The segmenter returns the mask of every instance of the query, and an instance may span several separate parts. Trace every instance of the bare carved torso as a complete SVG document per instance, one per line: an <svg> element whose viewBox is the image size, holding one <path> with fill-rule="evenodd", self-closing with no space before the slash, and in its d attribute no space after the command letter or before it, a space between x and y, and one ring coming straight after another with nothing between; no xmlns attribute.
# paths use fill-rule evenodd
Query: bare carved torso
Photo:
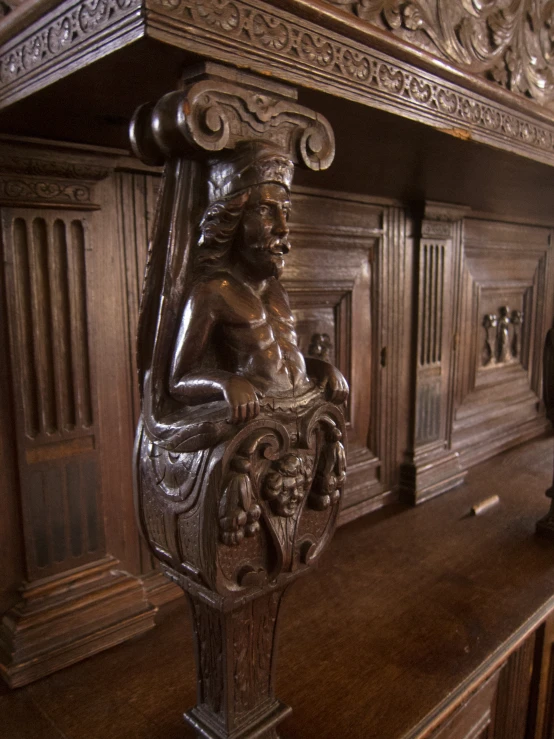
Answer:
<svg viewBox="0 0 554 739"><path fill-rule="evenodd" d="M300 395L307 391L311 384L308 378L304 358L298 349L293 317L285 291L277 279L273 278L266 281L256 290L243 281L239 281L231 272L222 272L196 286L186 305L176 346L172 368L172 382L175 392L181 399L196 403L208 399L209 387L199 394L198 384L202 379L202 358L209 351L214 351L219 371L209 373L211 380L223 379L226 374L239 375L247 379L261 396L284 396Z"/></svg>

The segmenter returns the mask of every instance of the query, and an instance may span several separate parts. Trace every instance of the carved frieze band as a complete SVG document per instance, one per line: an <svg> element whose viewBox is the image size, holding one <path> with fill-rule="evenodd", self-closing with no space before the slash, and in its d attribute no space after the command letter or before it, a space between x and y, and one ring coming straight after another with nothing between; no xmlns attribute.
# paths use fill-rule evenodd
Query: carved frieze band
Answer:
<svg viewBox="0 0 554 739"><path fill-rule="evenodd" d="M291 62L330 81L356 88L357 97L376 99L385 98L406 115L408 106L412 106L419 116L426 114L461 129L460 135L471 137L473 131L480 130L486 139L506 142L550 154L554 155L554 128L538 125L530 118L512 112L506 107L425 74L408 65L401 66L391 58L356 42L345 43L344 37L311 24L276 8L259 9L242 0L147 0L148 9L161 13L174 25L179 25L184 32L192 26L208 32L218 45L232 41L234 47L239 41L243 52L251 51L258 59L260 49L270 55L272 63Z"/></svg>
<svg viewBox="0 0 554 739"><path fill-rule="evenodd" d="M87 209L97 207L94 203L94 183L108 176L110 168L61 158L55 155L49 158L22 156L15 152L0 153L0 202L9 205L36 204Z"/></svg>
<svg viewBox="0 0 554 739"><path fill-rule="evenodd" d="M52 177L66 179L78 179L88 181L100 180L108 176L111 170L107 167L99 166L95 164L80 162L68 161L59 157L46 159L15 154L8 154L0 153L0 173L14 173L20 175L29 175L44 178Z"/></svg>
<svg viewBox="0 0 554 739"><path fill-rule="evenodd" d="M36 70L80 44L83 40L116 23L124 16L140 7L140 0L83 0L69 9L65 6L63 12L55 15L46 16L47 22L43 27L29 34L26 39L0 57L0 85L4 87L18 78Z"/></svg>
<svg viewBox="0 0 554 739"><path fill-rule="evenodd" d="M17 204L30 202L65 206L72 205L91 206L92 193L90 187L84 184L77 184L73 182L67 182L50 179L43 179L15 176L6 176L0 173L0 202Z"/></svg>
<svg viewBox="0 0 554 739"><path fill-rule="evenodd" d="M432 119L458 131L460 135L517 149L543 161L554 161L554 128L546 124L537 124L533 118L420 71L409 65L403 65L362 43L346 40L345 36L329 31L280 9L258 3L256 7L243 0L146 0L149 26L154 30L162 14L164 28L169 24L179 28L179 35L172 35L172 42L224 60L235 58L238 42L242 58L259 63L262 52L264 66L279 66L282 79L290 78L288 70L294 64L294 77L319 78L340 86L344 94L365 103L381 103L387 108L412 117ZM9 100L24 92L18 83L31 71L36 74L58 57L66 59L70 47L81 53L80 45L98 30L118 25L123 17L134 13L140 6L140 0L82 0L63 14L44 16L44 26L0 57L0 99Z"/></svg>
<svg viewBox="0 0 554 739"><path fill-rule="evenodd" d="M550 0L511 0L507 2L483 2L479 0L464 0L460 3L448 0L348 0L329 0L332 4L343 8L379 27L393 33L398 37L459 66L470 73L479 74L514 92L528 96L544 104L554 100L553 28L554 24L554 3Z"/></svg>

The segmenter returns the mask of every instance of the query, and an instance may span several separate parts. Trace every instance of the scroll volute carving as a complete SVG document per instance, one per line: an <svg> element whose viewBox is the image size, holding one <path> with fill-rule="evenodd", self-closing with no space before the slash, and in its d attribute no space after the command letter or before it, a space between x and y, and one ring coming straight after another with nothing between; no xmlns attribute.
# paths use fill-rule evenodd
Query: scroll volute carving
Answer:
<svg viewBox="0 0 554 739"><path fill-rule="evenodd" d="M291 210L291 183L295 164L317 170L329 166L334 154L334 137L326 120L296 103L291 89L208 63L185 79L184 89L165 96L155 106L143 106L134 117L130 134L135 153L150 164L166 164L147 264L138 333L138 364L142 411L135 447L136 502L143 533L168 574L192 597L200 652L211 665L208 653L218 639L203 640L207 618L219 623L221 640L231 639L230 613L254 624L266 607L263 623L276 623L275 597L318 557L333 533L345 478L344 419L341 407L348 397L348 386L338 370L322 358L301 356L288 297L279 280L290 245L287 221ZM262 697L255 685L240 686L240 717L233 709L236 687L229 676L239 670L227 650L232 665L221 666L220 686L227 696L203 700L188 716L190 722L224 738L260 719L261 702L274 717L281 709L272 694L272 676ZM255 651L272 649L273 635L248 647L258 665L273 662ZM200 694L208 694L215 684L202 659L198 662ZM244 703L244 691L252 691L248 710ZM198 599L215 611L209 617ZM260 606L248 612L253 598Z"/></svg>

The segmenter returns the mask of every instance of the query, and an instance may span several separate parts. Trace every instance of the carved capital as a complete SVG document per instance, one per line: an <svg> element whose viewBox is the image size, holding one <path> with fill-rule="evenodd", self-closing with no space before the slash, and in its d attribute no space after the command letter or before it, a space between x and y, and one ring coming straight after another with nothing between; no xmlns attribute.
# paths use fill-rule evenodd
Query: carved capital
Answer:
<svg viewBox="0 0 554 739"><path fill-rule="evenodd" d="M160 165L173 155L194 156L200 152L209 153L235 148L240 142L257 141L271 142L295 163L314 170L326 169L332 162L334 155L334 135L326 119L295 102L296 94L289 87L246 74L238 74L221 65L206 62L184 78L185 89L167 94L158 103L143 105L135 114L131 128L131 143L136 156L149 164Z"/></svg>
<svg viewBox="0 0 554 739"><path fill-rule="evenodd" d="M18 142L0 141L0 203L15 206L38 206L72 208L87 210L99 208L95 198L94 187L97 182L107 177L113 169L110 159L105 156L105 161L98 164L98 157L94 160L89 156L68 148L55 148L50 152L44 148L34 150L32 145L27 144L23 147Z"/></svg>

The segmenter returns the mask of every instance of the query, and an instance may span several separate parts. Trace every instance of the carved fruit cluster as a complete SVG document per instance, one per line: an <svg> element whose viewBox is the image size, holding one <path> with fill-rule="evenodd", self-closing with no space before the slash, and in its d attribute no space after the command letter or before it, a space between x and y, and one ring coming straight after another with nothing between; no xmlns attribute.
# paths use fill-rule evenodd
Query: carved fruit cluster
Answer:
<svg viewBox="0 0 554 739"><path fill-rule="evenodd" d="M259 521L262 511L255 501L250 473L250 461L240 456L236 456L231 463L231 472L220 503L219 512L219 518L221 530L221 539L224 544L235 546L241 543L245 536L250 537L255 535L259 530L260 526Z"/></svg>

